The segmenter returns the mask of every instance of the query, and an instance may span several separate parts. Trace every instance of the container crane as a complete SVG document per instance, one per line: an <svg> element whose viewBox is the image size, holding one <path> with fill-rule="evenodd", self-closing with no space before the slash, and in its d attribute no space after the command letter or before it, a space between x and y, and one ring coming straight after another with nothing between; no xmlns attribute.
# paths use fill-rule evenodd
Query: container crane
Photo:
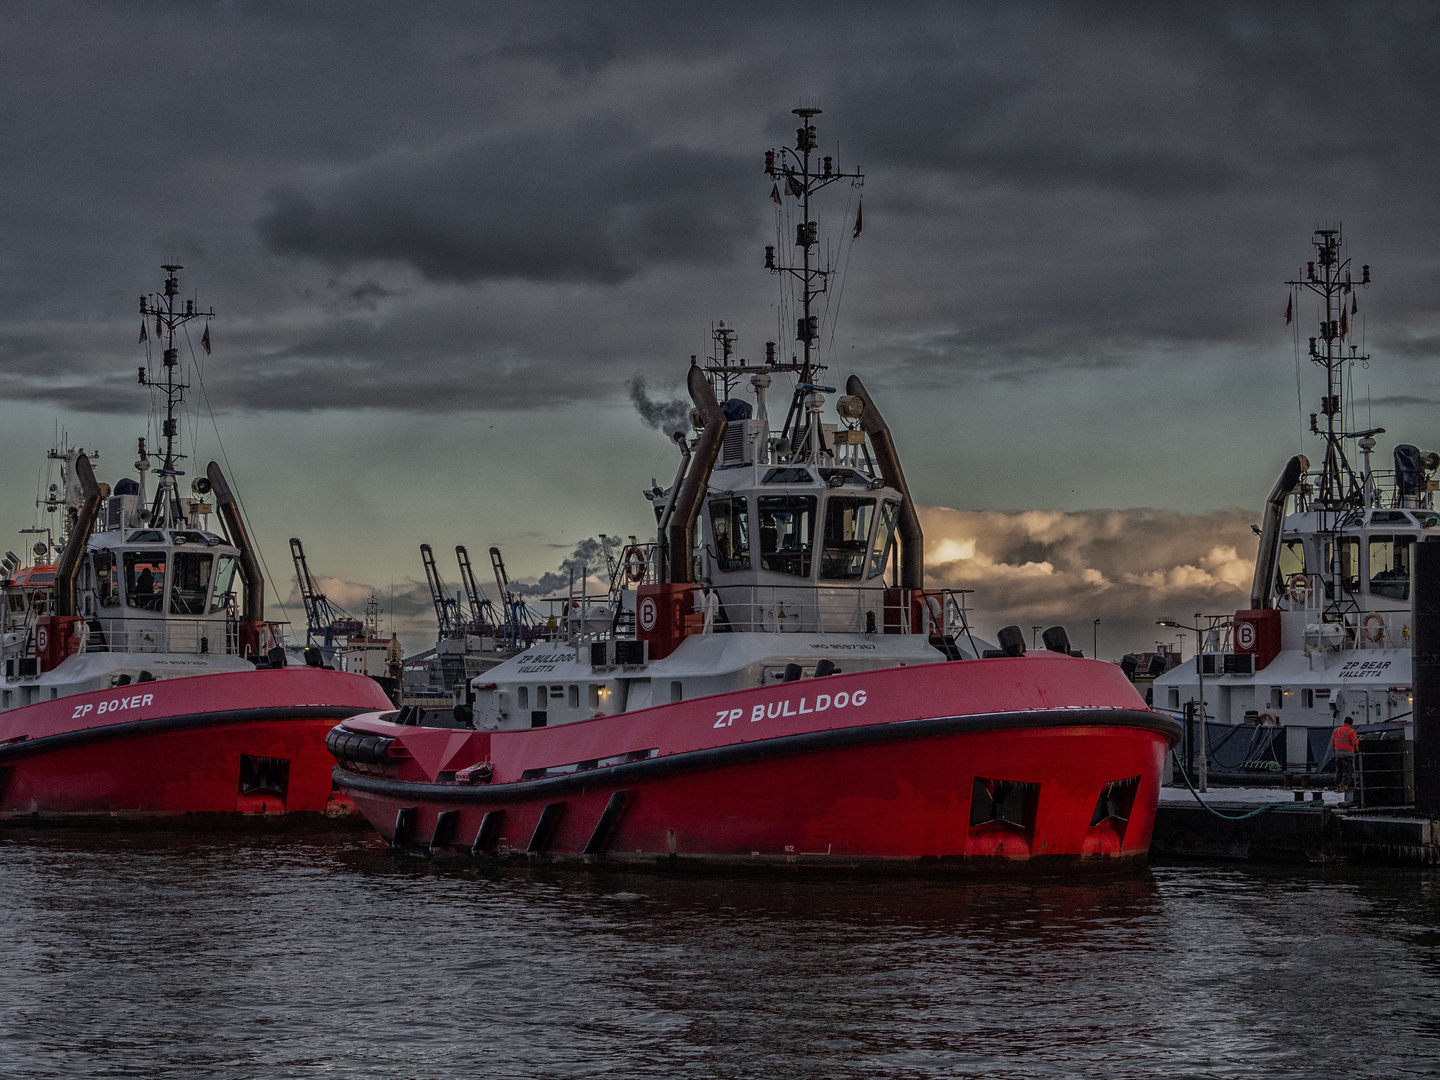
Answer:
<svg viewBox="0 0 1440 1080"><path fill-rule="evenodd" d="M316 586L309 570L302 543L297 537L289 540L297 581L306 613L307 625L306 646L319 645L328 661L332 661L340 639L358 636L363 632L363 623L329 600Z"/></svg>
<svg viewBox="0 0 1440 1080"><path fill-rule="evenodd" d="M488 598L481 592L477 584L467 549L463 545L455 548L462 581L467 595L471 619L476 633L489 628L500 628L504 625L498 611Z"/></svg>
<svg viewBox="0 0 1440 1080"><path fill-rule="evenodd" d="M463 634L465 630L464 623L460 616L458 599L449 595L438 571L431 546L427 544L421 544L420 549L427 579L436 611L439 637L443 639L450 638Z"/></svg>
<svg viewBox="0 0 1440 1080"><path fill-rule="evenodd" d="M505 624L513 642L518 645L524 638L526 629L530 624L530 611L523 601L512 592L499 547L491 547L489 551L497 585L506 615Z"/></svg>

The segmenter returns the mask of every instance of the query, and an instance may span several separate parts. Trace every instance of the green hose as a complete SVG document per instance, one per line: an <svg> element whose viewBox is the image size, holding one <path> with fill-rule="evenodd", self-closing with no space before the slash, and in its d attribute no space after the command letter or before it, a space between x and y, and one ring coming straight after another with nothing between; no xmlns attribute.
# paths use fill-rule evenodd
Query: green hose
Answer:
<svg viewBox="0 0 1440 1080"><path fill-rule="evenodd" d="M1214 809L1204 800L1191 782L1183 767L1177 754L1172 750L1172 755L1177 769L1191 792L1202 807L1215 816L1225 820L1234 821L1242 821L1256 816L1270 810L1295 804L1283 802L1274 802L1265 804L1254 810L1238 815L1226 814Z"/></svg>

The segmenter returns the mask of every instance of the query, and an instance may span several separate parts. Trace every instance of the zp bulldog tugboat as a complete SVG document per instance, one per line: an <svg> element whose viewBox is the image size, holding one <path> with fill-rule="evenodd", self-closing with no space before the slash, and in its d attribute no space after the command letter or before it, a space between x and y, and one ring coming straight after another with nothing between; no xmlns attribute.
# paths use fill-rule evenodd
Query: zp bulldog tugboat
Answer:
<svg viewBox="0 0 1440 1080"><path fill-rule="evenodd" d="M1112 866L1147 854L1164 757L1179 735L1176 722L1146 707L1117 667L1072 655L1062 627L1047 633L1047 651L1027 653L1018 627L1002 629L998 650L973 639L960 593L924 588L922 532L890 430L858 376L836 401L839 423L825 422L817 306L833 271L815 263L819 236L810 205L819 189L862 176L814 163L816 109L801 109L797 144L765 159L782 236L793 211L798 265L783 265L767 247L766 266L797 289L799 358L751 364L734 356L734 333L721 328L715 355L687 372L695 436L679 438L682 460L674 485L650 490L658 522L658 542L631 547L606 599L572 595L554 634L473 681L472 729L426 727L413 710L357 717L331 731L336 783L393 845L430 851L623 861L938 868L1016 862ZM767 392L782 376L795 379L782 427L771 427Z"/></svg>
<svg viewBox="0 0 1440 1080"><path fill-rule="evenodd" d="M189 321L211 316L178 297L177 266L167 266L164 295L141 298L144 342L151 320L162 351L161 382L147 364L139 379L164 397L163 448L152 497L146 491L153 464L141 439L137 473L110 486L97 482L90 458L82 450L59 450L63 473L48 502L63 515L58 563L24 568L7 555L0 587L4 600L3 677L0 681L0 820L150 817L202 813L348 813L349 801L334 794L323 738L339 719L387 705L388 699L375 680L323 668L318 650L310 651L311 666L289 666L264 615L264 582L235 497L216 462L181 495L178 409L187 384L180 369L177 334ZM212 531L207 517L218 508L224 533Z"/></svg>

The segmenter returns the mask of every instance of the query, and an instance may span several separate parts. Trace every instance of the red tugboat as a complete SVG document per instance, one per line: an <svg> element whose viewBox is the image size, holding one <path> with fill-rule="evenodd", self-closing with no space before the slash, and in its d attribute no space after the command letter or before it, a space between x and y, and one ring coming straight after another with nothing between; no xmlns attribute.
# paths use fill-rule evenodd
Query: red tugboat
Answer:
<svg viewBox="0 0 1440 1080"><path fill-rule="evenodd" d="M1177 722L1146 707L1118 667L1073 655L1062 627L1047 631L1045 652L1028 652L1018 627L1001 629L998 649L974 640L961 593L924 587L922 533L889 428L857 376L835 403L839 423L825 422L816 302L830 284L831 264L817 265L818 230L811 216L812 195L831 184L862 182L827 158L815 169L815 109L802 109L796 147L765 156L782 237L796 236L797 265L782 265L769 247L765 265L795 287L800 357L752 364L735 356L733 331L720 326L714 355L688 371L694 437L677 436L683 458L673 486L648 492L657 514L658 542L632 546L613 574L609 596L569 595L555 633L476 679L467 728L430 727L414 709L353 718L330 732L337 784L386 838L401 849L619 862L939 869L1006 866L1112 868L1146 857L1165 755L1180 736ZM766 392L781 376L795 379L783 427L771 428Z"/></svg>
<svg viewBox="0 0 1440 1080"><path fill-rule="evenodd" d="M141 315L162 347L158 380L150 366L140 368L140 378L165 398L164 449L151 498L145 489L153 466L141 439L137 473L110 486L97 483L89 456L77 449L51 452L61 463L61 484L52 486L47 506L63 514L58 562L49 565L50 543L36 544L39 565L23 569L12 553L0 569L4 602L3 677L0 681L0 820L152 817L204 813L235 814L344 813L354 808L333 789L324 738L338 720L389 704L378 682L325 668L319 650L307 651L307 664L291 666L264 616L264 582L235 497L216 462L181 495L178 409L186 385L176 335L190 320L212 316L178 297L177 266L168 266L164 295L141 298ZM218 509L222 531L213 531L207 517Z"/></svg>

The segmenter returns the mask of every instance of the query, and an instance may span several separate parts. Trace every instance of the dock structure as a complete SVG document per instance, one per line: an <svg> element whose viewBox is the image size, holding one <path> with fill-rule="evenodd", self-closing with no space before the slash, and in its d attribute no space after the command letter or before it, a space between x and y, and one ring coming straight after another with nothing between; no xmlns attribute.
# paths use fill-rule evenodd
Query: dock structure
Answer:
<svg viewBox="0 0 1440 1080"><path fill-rule="evenodd" d="M1412 625L1413 716L1408 733L1386 731L1384 739L1362 740L1356 790L1343 798L1338 793L1309 790L1212 788L1204 797L1182 788L1165 788L1157 813L1151 851L1155 857L1214 858L1279 863L1321 863L1345 861L1440 866L1440 544L1416 544L1412 564Z"/></svg>

